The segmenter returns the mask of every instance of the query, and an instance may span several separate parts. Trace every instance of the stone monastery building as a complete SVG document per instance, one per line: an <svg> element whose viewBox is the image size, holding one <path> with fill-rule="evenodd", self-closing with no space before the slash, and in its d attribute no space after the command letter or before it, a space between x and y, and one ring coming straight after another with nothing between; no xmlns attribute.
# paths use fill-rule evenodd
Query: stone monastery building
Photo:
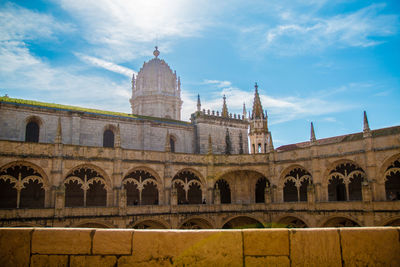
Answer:
<svg viewBox="0 0 400 267"><path fill-rule="evenodd" d="M268 128L268 117L262 107L256 83L252 110L247 117L245 106L242 114L230 114L224 96L221 111L202 110L199 96L196 110L191 116L191 122L181 121L181 80L163 59L158 58L160 53L156 47L153 59L144 63L137 76L132 78L132 114L128 114L16 99L0 96L0 226L100 227L135 228L181 228L306 227L400 225L400 126L371 130L364 112L363 132L316 140L312 123L310 141L274 148L271 134Z"/></svg>

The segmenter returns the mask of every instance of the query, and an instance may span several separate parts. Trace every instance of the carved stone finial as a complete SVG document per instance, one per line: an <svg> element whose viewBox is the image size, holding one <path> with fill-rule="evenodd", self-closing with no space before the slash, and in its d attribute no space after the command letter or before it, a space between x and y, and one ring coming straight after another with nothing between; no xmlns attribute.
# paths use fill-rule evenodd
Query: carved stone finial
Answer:
<svg viewBox="0 0 400 267"><path fill-rule="evenodd" d="M223 106L221 114L222 117L229 117L228 111L226 103L226 97L224 94L223 99Z"/></svg>
<svg viewBox="0 0 400 267"><path fill-rule="evenodd" d="M370 130L369 124L367 116L366 111L364 111L363 127L363 129L364 132L369 132Z"/></svg>
<svg viewBox="0 0 400 267"><path fill-rule="evenodd" d="M243 117L245 120L247 113L246 115L247 111L246 113L246 107L244 101L243 104Z"/></svg>
<svg viewBox="0 0 400 267"><path fill-rule="evenodd" d="M157 59L160 53L158 49L158 46L155 46L155 50L154 50L153 54Z"/></svg>
<svg viewBox="0 0 400 267"><path fill-rule="evenodd" d="M200 96L198 93L197 106L197 111L200 112L201 110L201 105Z"/></svg>

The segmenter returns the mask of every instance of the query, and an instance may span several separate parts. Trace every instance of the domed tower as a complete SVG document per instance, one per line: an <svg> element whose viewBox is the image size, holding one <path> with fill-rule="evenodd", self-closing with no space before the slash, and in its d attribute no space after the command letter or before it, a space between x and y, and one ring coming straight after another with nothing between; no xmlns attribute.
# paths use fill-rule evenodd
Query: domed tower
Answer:
<svg viewBox="0 0 400 267"><path fill-rule="evenodd" d="M181 120L181 111L182 101L180 96L181 92L180 87L180 78L171 69L165 61L158 58L160 53L156 45L154 53L153 51L154 58L149 61L144 63L135 80L134 74L132 78L132 97L130 101L133 114L173 119L177 120Z"/></svg>
<svg viewBox="0 0 400 267"><path fill-rule="evenodd" d="M255 87L255 93L252 113L249 119L250 123L250 131L249 136L251 148L251 154L261 153L265 153L269 152L273 150L272 138L271 134L268 130L268 118L266 113L264 114L261 102L258 91L258 86L256 82Z"/></svg>

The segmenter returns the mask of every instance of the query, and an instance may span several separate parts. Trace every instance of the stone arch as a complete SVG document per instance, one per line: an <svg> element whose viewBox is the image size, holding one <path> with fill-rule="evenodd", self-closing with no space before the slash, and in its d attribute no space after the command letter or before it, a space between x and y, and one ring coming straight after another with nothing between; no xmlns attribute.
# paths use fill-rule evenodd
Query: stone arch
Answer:
<svg viewBox="0 0 400 267"><path fill-rule="evenodd" d="M362 200L362 194L361 189L363 180L367 180L366 174L364 170L356 162L349 160L340 160L333 163L329 165L332 167L327 170L327 176L326 182L328 190L328 201L339 201Z"/></svg>
<svg viewBox="0 0 400 267"><path fill-rule="evenodd" d="M202 217L196 216L185 219L178 228L181 229L214 229L213 223L208 219Z"/></svg>
<svg viewBox="0 0 400 267"><path fill-rule="evenodd" d="M122 183L127 193L127 205L157 205L159 204L161 188L162 188L154 175L146 170L136 168L131 172L130 172L124 176Z"/></svg>
<svg viewBox="0 0 400 267"><path fill-rule="evenodd" d="M387 200L400 200L400 154L398 154L391 157L387 160L385 162L382 166L381 171L382 169L382 175L380 175L383 179L385 187L385 196Z"/></svg>
<svg viewBox="0 0 400 267"><path fill-rule="evenodd" d="M130 169L124 173L123 177L125 177L134 172L138 170L143 171L145 171L149 173L154 177L157 182L158 186L159 185L161 189L163 185L163 180L161 179L161 175L160 175L152 168L148 167L144 165L138 165L140 166L136 166Z"/></svg>
<svg viewBox="0 0 400 267"><path fill-rule="evenodd" d="M358 221L353 218L351 218L348 216L332 216L328 218L324 220L324 222L320 224L320 227L358 227L362 226Z"/></svg>
<svg viewBox="0 0 400 267"><path fill-rule="evenodd" d="M264 223L263 225L262 220L259 219L254 216L248 215L237 215L239 216L235 216L231 217L223 222L221 228L224 229L237 229L256 228L264 228Z"/></svg>
<svg viewBox="0 0 400 267"><path fill-rule="evenodd" d="M144 220L140 220L134 223L132 223L128 226L129 228L140 229L171 229L171 227L167 224L169 223L160 220L150 219L142 219Z"/></svg>
<svg viewBox="0 0 400 267"><path fill-rule="evenodd" d="M206 194L206 188L200 177L198 176L199 172L193 172L192 169L184 169L176 173L176 174L172 179L172 185L177 189L178 204L201 204L205 198Z"/></svg>
<svg viewBox="0 0 400 267"><path fill-rule="evenodd" d="M72 228L115 228L114 226L108 223L102 221L94 220L84 220L80 221L69 226Z"/></svg>
<svg viewBox="0 0 400 267"><path fill-rule="evenodd" d="M7 227L25 227L23 228L28 227L45 227L45 225L37 224L38 223L26 222L16 222L14 223L9 224L11 225L7 225Z"/></svg>
<svg viewBox="0 0 400 267"><path fill-rule="evenodd" d="M377 225L386 226L396 226L396 227L400 226L400 216L396 216L398 217L392 217L388 219L386 219L382 222L379 224Z"/></svg>
<svg viewBox="0 0 400 267"><path fill-rule="evenodd" d="M92 164L81 164L71 169L64 178L65 194L65 205L66 207L106 206L108 201L108 194L111 194L112 186L110 179L102 169Z"/></svg>
<svg viewBox="0 0 400 267"><path fill-rule="evenodd" d="M281 218L277 221L278 225L286 228L308 228L309 226L309 224L303 219L305 218L300 218L300 217L296 215L297 216L290 215L286 215L281 217L279 217Z"/></svg>
<svg viewBox="0 0 400 267"><path fill-rule="evenodd" d="M103 147L107 147L112 148L115 146L116 136L118 134L117 132L117 128L116 126L111 124L107 124L103 129L103 143L102 141Z"/></svg>
<svg viewBox="0 0 400 267"><path fill-rule="evenodd" d="M44 171L38 166L32 163L24 161L15 161L4 165L0 169L0 208L45 208L46 199L48 194L49 184L48 179Z"/></svg>
<svg viewBox="0 0 400 267"><path fill-rule="evenodd" d="M296 164L295 165L291 165L285 168L282 172L280 178L280 187L282 188L283 198L284 202L294 202L307 201L307 187L313 183L313 179L311 173L305 168L302 165Z"/></svg>

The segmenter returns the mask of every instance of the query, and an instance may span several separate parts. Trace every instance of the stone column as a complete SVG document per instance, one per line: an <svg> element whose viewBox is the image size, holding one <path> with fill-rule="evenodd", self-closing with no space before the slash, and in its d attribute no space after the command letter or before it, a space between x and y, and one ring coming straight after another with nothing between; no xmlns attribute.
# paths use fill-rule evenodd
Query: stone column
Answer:
<svg viewBox="0 0 400 267"><path fill-rule="evenodd" d="M372 192L370 184L366 181L363 181L362 184L362 198L363 202L371 202L373 199Z"/></svg>
<svg viewBox="0 0 400 267"><path fill-rule="evenodd" d="M55 206L54 204L55 212L55 216L58 217L63 217L65 205L65 188L63 184L61 185L55 189Z"/></svg>
<svg viewBox="0 0 400 267"><path fill-rule="evenodd" d="M125 188L123 187L121 187L117 189L116 192L118 192L118 201L119 215L124 216L126 215L127 211L127 193Z"/></svg>
<svg viewBox="0 0 400 267"><path fill-rule="evenodd" d="M315 202L315 186L313 184L309 184L307 187L307 202L310 204L314 204Z"/></svg>
<svg viewBox="0 0 400 267"><path fill-rule="evenodd" d="M219 205L221 204L220 191L218 187L218 185L214 190L214 203L215 205Z"/></svg>
<svg viewBox="0 0 400 267"><path fill-rule="evenodd" d="M264 196L265 204L269 204L272 203L271 190L270 185L269 187L268 183L265 189Z"/></svg>
<svg viewBox="0 0 400 267"><path fill-rule="evenodd" d="M171 200L170 205L172 206L174 206L178 205L178 201L177 190L173 185L171 192Z"/></svg>

